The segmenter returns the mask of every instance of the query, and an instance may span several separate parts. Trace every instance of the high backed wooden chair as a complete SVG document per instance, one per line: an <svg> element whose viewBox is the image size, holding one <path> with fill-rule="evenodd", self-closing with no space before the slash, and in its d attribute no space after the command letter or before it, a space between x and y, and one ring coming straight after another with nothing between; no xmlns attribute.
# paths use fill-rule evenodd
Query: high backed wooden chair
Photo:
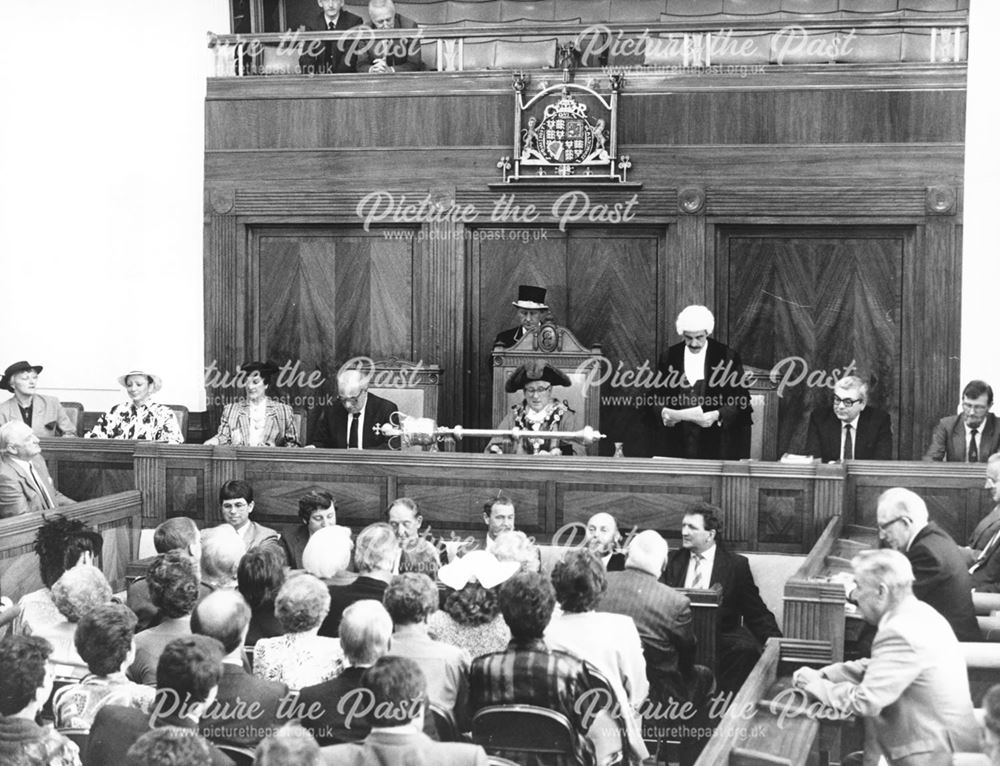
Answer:
<svg viewBox="0 0 1000 766"><path fill-rule="evenodd" d="M84 426L84 408L81 402L61 402L62 408L66 411L67 415L75 428L75 435L82 437Z"/></svg>
<svg viewBox="0 0 1000 766"><path fill-rule="evenodd" d="M744 371L753 374L754 380L749 389L751 404L753 411L752 418L750 458L760 460L778 460L778 404L777 383L769 378L769 370L744 365Z"/></svg>
<svg viewBox="0 0 1000 766"><path fill-rule="evenodd" d="M568 376L573 384L568 388L555 388L555 397L568 402L569 407L579 414L583 424L600 431L600 391L587 385L587 373L577 372L584 363L601 353L600 346L586 348L568 328L546 324L538 332L528 333L510 348L495 347L492 355L493 373L492 425L496 427L513 406L523 401L523 391L507 394L505 387L507 380L522 364L537 359L542 359ZM587 449L587 454L597 455L597 444L592 444Z"/></svg>
<svg viewBox="0 0 1000 766"><path fill-rule="evenodd" d="M189 413L189 408L182 405L178 405L168 404L167 406L173 411L178 422L179 428L186 444L189 440L188 435Z"/></svg>
<svg viewBox="0 0 1000 766"><path fill-rule="evenodd" d="M439 394L441 375L441 368L436 365L419 365L409 361L394 359L374 362L374 371L369 388L370 392L393 402L401 413L411 417L437 419L439 404ZM410 449L414 451L420 451L428 449L415 444Z"/></svg>

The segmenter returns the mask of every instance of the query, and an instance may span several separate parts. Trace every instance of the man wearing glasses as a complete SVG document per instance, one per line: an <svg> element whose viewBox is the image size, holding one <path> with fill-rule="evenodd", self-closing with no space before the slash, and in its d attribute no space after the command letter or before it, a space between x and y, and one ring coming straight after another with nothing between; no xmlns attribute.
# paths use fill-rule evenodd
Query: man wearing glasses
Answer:
<svg viewBox="0 0 1000 766"><path fill-rule="evenodd" d="M395 403L368 392L369 380L359 370L343 370L337 374L338 399L340 403L322 408L315 428L316 436L310 441L310 446L343 449L388 449L388 437L374 431L374 427L389 422L392 414L398 410Z"/></svg>
<svg viewBox="0 0 1000 766"><path fill-rule="evenodd" d="M991 386L982 380L972 380L965 387L962 394L962 414L943 417L935 427L930 445L923 459L927 461L986 463L990 455L1000 450L1000 426L995 415L989 411L993 402L993 392Z"/></svg>
<svg viewBox="0 0 1000 766"><path fill-rule="evenodd" d="M857 376L847 376L838 381L834 389L832 410L816 409L811 414L807 433L806 453L827 462L850 460L892 460L892 433L890 415L879 409L868 406L868 384Z"/></svg>

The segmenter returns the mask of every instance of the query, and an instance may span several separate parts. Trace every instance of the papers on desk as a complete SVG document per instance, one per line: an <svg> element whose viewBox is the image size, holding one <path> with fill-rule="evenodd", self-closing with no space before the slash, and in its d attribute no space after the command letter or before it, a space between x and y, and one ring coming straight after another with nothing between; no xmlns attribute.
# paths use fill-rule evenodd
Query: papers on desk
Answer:
<svg viewBox="0 0 1000 766"><path fill-rule="evenodd" d="M698 422L704 417L704 412L701 406L697 406L683 409L672 409L667 407L663 408L664 411L669 418L678 421Z"/></svg>
<svg viewBox="0 0 1000 766"><path fill-rule="evenodd" d="M818 459L810 455L803 455L788 453L784 453L779 462L787 464L811 464L819 461Z"/></svg>

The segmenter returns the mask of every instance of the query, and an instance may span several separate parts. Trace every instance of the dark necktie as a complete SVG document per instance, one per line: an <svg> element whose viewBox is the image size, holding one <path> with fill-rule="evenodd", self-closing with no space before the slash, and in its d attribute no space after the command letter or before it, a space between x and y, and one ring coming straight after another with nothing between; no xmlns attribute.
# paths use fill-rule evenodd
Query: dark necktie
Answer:
<svg viewBox="0 0 1000 766"><path fill-rule="evenodd" d="M979 456L976 438L978 431L977 427L970 430L970 437L967 461L971 463L978 463Z"/></svg>
<svg viewBox="0 0 1000 766"><path fill-rule="evenodd" d="M332 22L328 21L327 23L327 27L329 31L335 31L336 29L336 22Z"/></svg>
<svg viewBox="0 0 1000 766"><path fill-rule="evenodd" d="M844 433L843 460L853 460L854 456L854 451L852 433L852 426L848 424L844 426L845 435Z"/></svg>
<svg viewBox="0 0 1000 766"><path fill-rule="evenodd" d="M350 417L348 439L348 448L355 448L359 447L358 436L358 424L359 416L355 414L351 414Z"/></svg>

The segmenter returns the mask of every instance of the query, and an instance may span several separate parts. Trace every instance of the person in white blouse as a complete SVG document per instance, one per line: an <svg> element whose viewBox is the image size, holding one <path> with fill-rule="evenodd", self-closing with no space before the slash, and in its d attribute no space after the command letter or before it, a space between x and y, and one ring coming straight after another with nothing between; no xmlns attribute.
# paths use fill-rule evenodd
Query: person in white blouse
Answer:
<svg viewBox="0 0 1000 766"><path fill-rule="evenodd" d="M167 406L152 401L150 397L162 388L162 381L159 376L142 370L132 370L118 378L118 383L127 391L130 402L114 405L110 411L102 415L92 430L86 434L87 438L150 440L179 444L185 441L174 412Z"/></svg>
<svg viewBox="0 0 1000 766"><path fill-rule="evenodd" d="M204 443L212 445L256 446L298 446L296 425L291 407L266 395L278 372L278 367L269 362L252 361L241 366L240 373L246 397L234 403L227 404L223 411L217 435Z"/></svg>

